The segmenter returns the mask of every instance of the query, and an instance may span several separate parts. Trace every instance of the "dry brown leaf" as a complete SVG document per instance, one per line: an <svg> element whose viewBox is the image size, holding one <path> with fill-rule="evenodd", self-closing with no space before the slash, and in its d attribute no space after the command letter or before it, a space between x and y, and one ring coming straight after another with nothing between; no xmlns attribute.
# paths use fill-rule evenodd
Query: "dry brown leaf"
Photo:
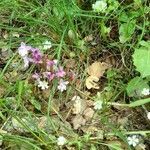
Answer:
<svg viewBox="0 0 150 150"><path fill-rule="evenodd" d="M142 143L141 143L135 147L135 150L146 150L146 145L145 145Z"/></svg>
<svg viewBox="0 0 150 150"><path fill-rule="evenodd" d="M93 126L85 126L81 128L83 132L91 134L95 134L93 133L98 132L99 129L96 127L92 125Z"/></svg>
<svg viewBox="0 0 150 150"><path fill-rule="evenodd" d="M99 89L99 87L97 83L94 83L99 81L99 78L95 76L90 76L86 79L86 83L85 83L87 88L89 89L94 88L95 89Z"/></svg>
<svg viewBox="0 0 150 150"><path fill-rule="evenodd" d="M85 101L87 102L87 106L89 107L93 107L94 105L94 101L90 100Z"/></svg>
<svg viewBox="0 0 150 150"><path fill-rule="evenodd" d="M39 118L38 123L38 128L41 129L45 128L47 121L47 117L45 116L43 116Z"/></svg>
<svg viewBox="0 0 150 150"><path fill-rule="evenodd" d="M86 109L83 114L84 114L84 118L88 121L89 120L93 117L94 113L94 110L91 108L86 108Z"/></svg>
<svg viewBox="0 0 150 150"><path fill-rule="evenodd" d="M75 129L77 129L84 125L85 125L86 121L80 114L78 115L77 115L73 118L72 122L74 130Z"/></svg>
<svg viewBox="0 0 150 150"><path fill-rule="evenodd" d="M76 96L77 98L73 100L73 107L72 111L73 109L73 114L82 114L84 110L85 110L87 105L86 106L86 101L82 99L81 98Z"/></svg>
<svg viewBox="0 0 150 150"><path fill-rule="evenodd" d="M64 63L67 69L71 69L76 67L77 63L76 63L75 59L73 59L69 58L71 59L66 59Z"/></svg>
<svg viewBox="0 0 150 150"><path fill-rule="evenodd" d="M93 35L91 34L89 35L85 37L84 36L84 40L85 42L89 42L93 41Z"/></svg>
<svg viewBox="0 0 150 150"><path fill-rule="evenodd" d="M105 70L109 68L109 65L107 63L103 62L102 63L100 62L95 62L87 68L87 71L90 76L93 76L98 78L102 77L105 71Z"/></svg>

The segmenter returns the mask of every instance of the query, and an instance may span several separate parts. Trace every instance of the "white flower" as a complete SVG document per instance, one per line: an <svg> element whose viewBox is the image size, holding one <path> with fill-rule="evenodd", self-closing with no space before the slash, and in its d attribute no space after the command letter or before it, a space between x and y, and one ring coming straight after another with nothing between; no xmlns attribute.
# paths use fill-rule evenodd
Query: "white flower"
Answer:
<svg viewBox="0 0 150 150"><path fill-rule="evenodd" d="M59 136L57 140L57 144L60 146L64 145L67 141L66 138L62 137L64 136Z"/></svg>
<svg viewBox="0 0 150 150"><path fill-rule="evenodd" d="M18 48L18 52L21 57L24 57L28 55L28 52L31 48L31 46L27 46L25 43L21 42L21 46Z"/></svg>
<svg viewBox="0 0 150 150"><path fill-rule="evenodd" d="M150 121L150 112L147 113L147 117Z"/></svg>
<svg viewBox="0 0 150 150"><path fill-rule="evenodd" d="M95 110L99 110L103 108L102 107L103 102L101 101L96 101L94 104L94 108Z"/></svg>
<svg viewBox="0 0 150 150"><path fill-rule="evenodd" d="M66 86L69 82L68 81L64 81L62 78L59 82L58 88L62 93L65 89L66 91Z"/></svg>
<svg viewBox="0 0 150 150"><path fill-rule="evenodd" d="M75 95L72 99L72 101L78 100L82 100L81 99L80 97Z"/></svg>
<svg viewBox="0 0 150 150"><path fill-rule="evenodd" d="M139 144L140 141L138 136L136 135L132 135L127 138L128 144L134 146L134 147Z"/></svg>
<svg viewBox="0 0 150 150"><path fill-rule="evenodd" d="M107 4L105 0L98 0L100 1L96 1L95 4L92 4L92 9L96 12L105 12L105 11L107 8Z"/></svg>
<svg viewBox="0 0 150 150"><path fill-rule="evenodd" d="M48 82L44 81L38 80L38 87L39 87L43 90L48 89L49 85L48 87Z"/></svg>
<svg viewBox="0 0 150 150"><path fill-rule="evenodd" d="M49 41L45 41L43 44L43 49L46 50L51 48L52 47L52 43Z"/></svg>
<svg viewBox="0 0 150 150"><path fill-rule="evenodd" d="M28 68L29 64L29 58L26 56L24 56L23 59L24 63L24 67L25 69Z"/></svg>
<svg viewBox="0 0 150 150"><path fill-rule="evenodd" d="M53 60L53 61L56 66L58 64L58 60L56 59Z"/></svg>
<svg viewBox="0 0 150 150"><path fill-rule="evenodd" d="M150 94L150 90L146 88L144 88L141 93L146 96Z"/></svg>

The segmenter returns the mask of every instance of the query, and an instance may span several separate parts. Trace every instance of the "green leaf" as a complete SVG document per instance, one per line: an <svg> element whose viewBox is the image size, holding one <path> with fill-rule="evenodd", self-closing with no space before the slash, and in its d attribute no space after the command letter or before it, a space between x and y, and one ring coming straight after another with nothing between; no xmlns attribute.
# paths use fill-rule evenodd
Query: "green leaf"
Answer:
<svg viewBox="0 0 150 150"><path fill-rule="evenodd" d="M150 41L147 41L147 42L143 40L139 42L140 45L148 48L150 47Z"/></svg>
<svg viewBox="0 0 150 150"><path fill-rule="evenodd" d="M129 107L135 107L143 105L147 103L150 103L150 98L145 98L147 99L141 99L136 101L129 104Z"/></svg>
<svg viewBox="0 0 150 150"><path fill-rule="evenodd" d="M123 22L127 22L129 19L129 18L126 12L123 11L120 15L119 17L119 21Z"/></svg>
<svg viewBox="0 0 150 150"><path fill-rule="evenodd" d="M122 44L123 43L127 42L128 41L132 38L132 34L134 33L136 23L135 20L131 20L133 21L129 21L126 23L121 24L120 28L119 29L119 36L120 34L119 39Z"/></svg>
<svg viewBox="0 0 150 150"><path fill-rule="evenodd" d="M126 90L129 97L139 97L143 96L141 93L144 88L149 89L149 87L147 83L147 81L145 81L140 77L136 77L132 79L128 84Z"/></svg>
<svg viewBox="0 0 150 150"><path fill-rule="evenodd" d="M150 48L144 47L140 47L139 49L135 49L133 56L133 60L135 67L136 65L136 70L141 73L141 75L143 78L149 76L150 74Z"/></svg>
<svg viewBox="0 0 150 150"><path fill-rule="evenodd" d="M34 107L38 110L41 110L41 104L36 100L32 97L30 100L29 98L29 100Z"/></svg>

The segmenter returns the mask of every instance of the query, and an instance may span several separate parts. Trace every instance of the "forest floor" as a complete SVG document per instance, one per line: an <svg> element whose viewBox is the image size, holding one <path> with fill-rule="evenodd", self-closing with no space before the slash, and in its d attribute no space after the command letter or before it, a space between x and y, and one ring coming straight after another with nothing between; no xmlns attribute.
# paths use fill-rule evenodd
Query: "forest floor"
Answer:
<svg viewBox="0 0 150 150"><path fill-rule="evenodd" d="M150 146L150 87L150 25L149 19L150 8L147 0L57 0L2 0L0 3L0 103L0 150L104 150L148 150Z"/></svg>

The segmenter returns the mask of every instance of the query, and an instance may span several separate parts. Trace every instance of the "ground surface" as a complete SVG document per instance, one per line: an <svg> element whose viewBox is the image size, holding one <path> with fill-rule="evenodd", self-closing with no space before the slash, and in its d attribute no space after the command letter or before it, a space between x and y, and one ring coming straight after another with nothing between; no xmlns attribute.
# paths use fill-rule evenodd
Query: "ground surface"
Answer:
<svg viewBox="0 0 150 150"><path fill-rule="evenodd" d="M112 0L98 1L104 5L99 5L97 10L95 0L3 0L0 3L0 107L0 149L5 150L47 150L56 149L73 150L133 150L148 150L150 146L150 115L148 116L150 109L150 92L149 88L150 82L150 37L149 33L150 27L149 16L150 8L147 0Z"/></svg>

